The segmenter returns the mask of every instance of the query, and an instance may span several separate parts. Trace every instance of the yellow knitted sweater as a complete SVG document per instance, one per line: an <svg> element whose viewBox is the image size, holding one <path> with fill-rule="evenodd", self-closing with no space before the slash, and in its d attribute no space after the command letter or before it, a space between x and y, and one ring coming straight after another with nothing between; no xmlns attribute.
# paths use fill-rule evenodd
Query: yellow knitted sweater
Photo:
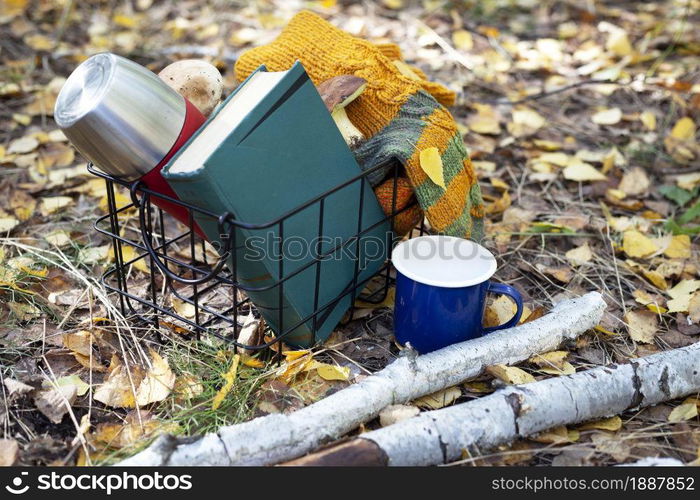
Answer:
<svg viewBox="0 0 700 500"><path fill-rule="evenodd" d="M351 74L364 78L368 82L366 90L346 108L349 118L367 138L375 139L373 147L365 152L365 158L373 159L383 153L396 157L403 163L418 200L434 230L451 235L480 239L483 232L483 206L477 180L453 118L441 104L450 105L454 102L454 93L439 84L429 82L419 70L402 63L398 46L391 44L375 45L340 30L315 14L304 11L296 15L272 43L249 50L240 56L235 65L236 78L241 82L263 63L269 71L286 71L299 59L316 85L336 75ZM433 183L420 166L419 156L422 149L436 146L442 157L446 190ZM382 133L392 137L392 147L386 148L382 138Z"/></svg>

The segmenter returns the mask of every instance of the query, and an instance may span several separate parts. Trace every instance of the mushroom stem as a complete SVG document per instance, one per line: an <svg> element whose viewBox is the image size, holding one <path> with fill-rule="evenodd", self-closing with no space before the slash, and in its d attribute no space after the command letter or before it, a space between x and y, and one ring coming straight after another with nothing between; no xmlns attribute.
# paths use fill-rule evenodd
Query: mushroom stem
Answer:
<svg viewBox="0 0 700 500"><path fill-rule="evenodd" d="M333 111L331 115L346 143L351 147L365 138L361 131L354 126L347 115L345 108L339 107Z"/></svg>

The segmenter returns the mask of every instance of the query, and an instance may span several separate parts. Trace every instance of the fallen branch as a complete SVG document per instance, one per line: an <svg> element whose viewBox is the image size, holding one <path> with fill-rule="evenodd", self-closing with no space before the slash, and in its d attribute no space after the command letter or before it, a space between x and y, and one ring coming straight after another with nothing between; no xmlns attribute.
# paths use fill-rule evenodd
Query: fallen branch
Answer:
<svg viewBox="0 0 700 500"><path fill-rule="evenodd" d="M286 465L344 465L347 461L354 465L431 465L451 462L460 458L465 450L472 452L487 449L555 427L613 415L628 409L652 405L700 391L700 342L684 348L663 352L620 365L613 365L524 385L508 387L488 396L440 410L427 412L384 428L364 434L360 437L291 462Z"/></svg>
<svg viewBox="0 0 700 500"><path fill-rule="evenodd" d="M574 339L582 333L598 324L606 305L599 293L593 292L578 298L561 302L546 316L514 328L496 332L481 338L458 344L421 356L403 356L379 372L316 403L290 414L273 414L240 424L224 427L199 439L182 441L170 436L161 437L148 449L124 461L119 465L259 465L274 464L300 456L324 443L336 439L377 416L382 409L391 404L400 404L454 385L480 374L487 366L500 363L510 364L524 360L536 354L553 350L565 341Z"/></svg>

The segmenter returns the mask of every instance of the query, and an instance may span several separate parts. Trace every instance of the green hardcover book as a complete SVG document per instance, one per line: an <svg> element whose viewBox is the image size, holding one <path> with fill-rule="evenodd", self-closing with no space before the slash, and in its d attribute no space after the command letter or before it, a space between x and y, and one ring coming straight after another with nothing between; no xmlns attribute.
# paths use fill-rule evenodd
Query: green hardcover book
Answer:
<svg viewBox="0 0 700 500"><path fill-rule="evenodd" d="M325 197L323 202L311 203L278 224L260 228L359 175L361 171L302 65L298 62L287 72L268 72L262 66L237 88L163 170L163 175L182 200L218 214L228 212L249 226L235 230L236 262L228 261L229 268L275 333L289 332L284 341L302 347L307 347L325 339L333 330L349 307L356 286L377 272L386 259L391 236L390 228L369 184L364 180L357 180ZM196 221L215 246L223 244L216 221L210 217L196 215ZM318 254L327 256L319 261L314 259ZM314 311L323 307L322 311L313 317Z"/></svg>

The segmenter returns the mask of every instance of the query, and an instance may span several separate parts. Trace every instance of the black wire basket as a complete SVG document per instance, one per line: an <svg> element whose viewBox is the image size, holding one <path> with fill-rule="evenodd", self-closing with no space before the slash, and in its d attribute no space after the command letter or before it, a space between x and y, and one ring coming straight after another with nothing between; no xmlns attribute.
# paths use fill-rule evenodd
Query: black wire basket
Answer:
<svg viewBox="0 0 700 500"><path fill-rule="evenodd" d="M238 251L234 236L236 227L278 227L281 233L285 220L306 208L317 205L320 212L318 233L322 235L323 211L329 197L340 190L353 189L358 192L358 219L367 196L373 196L367 178L382 169L393 182L391 209L381 223L390 223L394 242L400 238L393 232L397 216L417 205L415 201L397 210L397 184L402 168L397 162L374 167L320 195L313 198L286 214L265 224L251 225L229 213L217 214L148 189L139 181L130 182L108 175L88 164L88 171L106 181L107 214L99 217L95 223L96 230L110 238L113 246L114 263L101 278L104 287L115 296L120 311L126 318L153 326L160 332L163 327L185 328L200 339L202 334L212 335L237 347L253 351L263 350L285 339L298 325L287 325L274 332L267 328L255 343L241 341L239 335L249 318L259 316L255 306L246 294L248 288L237 279L235 265L226 265L226 256ZM313 312L301 321L311 322L316 329L316 318L348 294L353 305L358 298L367 303L380 303L385 299L393 280L389 257L371 277L361 276L357 262L352 285L327 304L319 304L320 263L324 256L317 252L304 269L315 267L315 299ZM215 253L194 229L196 217L209 217L217 222L220 235L229 235L223 239L224 248ZM152 202L158 198L187 209L189 224L184 226ZM131 267L141 262L139 268L148 270L148 286L132 287ZM272 285L282 293L291 273L285 274L281 257L278 277ZM422 216L419 224L404 237L422 235L429 231ZM358 233L340 242L341 246L353 244L367 229L358 224ZM187 315L179 313L173 305L174 300L189 306ZM342 323L352 321L354 306L350 306ZM280 245L279 252L283 258L284 248Z"/></svg>

